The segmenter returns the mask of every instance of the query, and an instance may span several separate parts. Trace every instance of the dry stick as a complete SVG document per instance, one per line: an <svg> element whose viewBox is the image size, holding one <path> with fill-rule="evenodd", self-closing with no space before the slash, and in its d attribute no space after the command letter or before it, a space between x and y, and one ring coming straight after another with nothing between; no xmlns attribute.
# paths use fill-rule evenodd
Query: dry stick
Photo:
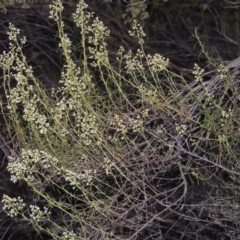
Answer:
<svg viewBox="0 0 240 240"><path fill-rule="evenodd" d="M10 139L10 141L5 140L4 136L1 133L0 136L0 147L1 149L4 153L6 157L12 156L11 157L17 158L20 156L15 152L14 151L14 150L9 147L9 144L13 143Z"/></svg>
<svg viewBox="0 0 240 240"><path fill-rule="evenodd" d="M168 133L164 127L162 127L163 131L172 138L174 139L177 144L177 145L183 153L185 153L189 154L189 155L197 158L204 161L214 165L215 166L220 168L221 169L236 175L239 176L240 176L240 173L236 172L226 168L223 166L219 164L215 163L211 161L205 157L202 157L198 155L195 153L193 153L184 149L181 145L177 138L178 137L175 137L169 133ZM240 58L239 59L240 61Z"/></svg>
<svg viewBox="0 0 240 240"><path fill-rule="evenodd" d="M240 57L239 57L235 59L226 65L226 66L228 69L231 68L235 68L240 67Z"/></svg>
<svg viewBox="0 0 240 240"><path fill-rule="evenodd" d="M164 206L166 206L166 208L157 214L153 217L147 222L136 232L129 238L127 239L129 240L133 240L135 236L139 234L144 228L148 226L148 224L149 224L153 222L153 220L158 219L159 219L159 216L163 213L165 212L173 206L174 206L179 202L185 197L185 193L183 193L181 197L180 195L180 198L176 200L176 201L169 205L161 204ZM183 184L184 186L184 182L182 182L178 187L178 188L182 186Z"/></svg>

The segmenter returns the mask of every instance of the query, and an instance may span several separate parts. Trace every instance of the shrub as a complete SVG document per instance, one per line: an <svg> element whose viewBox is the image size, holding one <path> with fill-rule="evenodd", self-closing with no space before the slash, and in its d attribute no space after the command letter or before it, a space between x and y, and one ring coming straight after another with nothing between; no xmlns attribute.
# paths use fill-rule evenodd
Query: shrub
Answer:
<svg viewBox="0 0 240 240"><path fill-rule="evenodd" d="M80 31L83 50L81 65L74 62L71 55L73 47L69 38L64 31L64 23L61 17L63 9L61 1L57 0L50 7L50 17L57 23L61 52L65 60L58 89L52 89L51 97L42 88L22 52L26 39L19 39L19 29L9 24L9 52L3 52L0 58L0 65L4 72L4 89L8 100L0 105L5 118L8 137L12 140L13 146L8 157L9 161L8 168L13 182L18 183L25 182L36 197L34 203L25 203L20 197L14 198L4 195L3 199L4 209L10 216L32 225L40 235L46 233L54 239L163 239L175 239L182 234L175 229L183 229L183 234L191 239L197 235L193 229L194 221L199 221L203 226L199 234L207 229L215 230L222 227L232 230L232 236L236 235L239 225L229 225L236 215L229 213L238 207L235 203L239 172L239 84L237 80L237 70L218 65L209 58L202 45L202 50L216 69L216 75L210 81L204 82L204 70L195 65L193 72L196 81L188 84L183 77L168 70L169 60L158 54L152 55L145 54L143 44L145 35L140 25L135 21L129 34L138 39L140 48L134 53L121 47L116 55L108 53L106 41L110 33L99 19L89 12L84 1L80 0L73 18ZM219 181L221 173L227 174L229 180L223 183ZM191 193L192 185L198 185L205 189ZM118 67L110 61L114 57L118 61ZM206 224L215 222L214 226L207 228ZM100 75L94 75L93 69L97 69ZM181 225L182 218L186 224Z"/></svg>

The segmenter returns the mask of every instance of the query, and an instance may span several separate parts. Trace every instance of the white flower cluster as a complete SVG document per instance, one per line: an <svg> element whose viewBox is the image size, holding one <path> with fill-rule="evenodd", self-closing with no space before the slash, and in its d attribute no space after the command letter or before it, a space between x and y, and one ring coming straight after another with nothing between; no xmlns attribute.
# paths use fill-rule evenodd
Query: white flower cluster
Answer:
<svg viewBox="0 0 240 240"><path fill-rule="evenodd" d="M81 88L81 92L78 92L79 95L83 95L86 91L87 87L83 80L83 79L80 75L80 71L81 71L72 60L69 60L65 66L65 71L62 71L60 83L63 83L64 87L63 86L62 91L67 92L74 92L75 90L76 94Z"/></svg>
<svg viewBox="0 0 240 240"><path fill-rule="evenodd" d="M96 60L92 62L91 65L95 67L99 64L109 64L108 51L106 50L107 44L105 40L110 34L110 32L104 25L102 21L100 21L98 17L94 18L93 13L86 11L87 7L87 3L86 5L83 0L80 0L77 6L76 12L73 15L74 22L75 22L77 26L81 28L81 30L82 36L86 37L89 44L89 45L93 45L95 47L89 47L88 49L90 54L89 58Z"/></svg>
<svg viewBox="0 0 240 240"><path fill-rule="evenodd" d="M141 84L138 88L141 98L142 101L151 105L155 103L158 99L158 93L157 89L153 89L150 87L145 86Z"/></svg>
<svg viewBox="0 0 240 240"><path fill-rule="evenodd" d="M164 58L164 57L159 54L155 54L152 56L148 54L147 57L148 65L150 69L153 73L158 73L164 70L168 67L169 63L169 59Z"/></svg>
<svg viewBox="0 0 240 240"><path fill-rule="evenodd" d="M2 68L5 72L9 67L10 66L12 66L14 59L14 58L13 54L9 51L10 52L3 51L1 55L0 56L0 64L1 70ZM4 76L6 77L10 77L9 74L8 76Z"/></svg>
<svg viewBox="0 0 240 240"><path fill-rule="evenodd" d="M9 90L9 91L6 95L8 102L7 108L9 109L11 113L15 113L18 104L22 103L23 107L24 114L23 116L24 120L32 124L36 127L40 134L45 134L49 126L45 116L39 113L37 109L37 103L39 100L37 96L33 92L33 87L28 83L29 79L34 79L32 67L28 66L27 62L26 57L22 54L21 47L18 42L17 36L21 31L11 24L9 25L10 31L8 32L10 43L10 50L8 54L4 53L0 56L0 60L3 60L5 57L4 61L0 61L0 66L4 69L8 69L9 78L8 81L10 81L13 77L17 82L17 86ZM25 38L20 40L23 45L26 42ZM9 72L9 66L12 66Z"/></svg>
<svg viewBox="0 0 240 240"><path fill-rule="evenodd" d="M63 232L63 234L62 239L65 240L75 240L77 236L76 235L73 231L69 232Z"/></svg>
<svg viewBox="0 0 240 240"><path fill-rule="evenodd" d="M52 114L53 114L56 119L57 120L62 119L68 109L71 110L72 110L73 106L72 102L75 102L71 99L68 99L67 101L66 97L63 96L62 99L61 99L56 103L56 107L51 109Z"/></svg>
<svg viewBox="0 0 240 240"><path fill-rule="evenodd" d="M67 56L67 58L72 51L71 48L72 44L70 39L69 38L66 33L63 33L61 37L61 42L59 43L59 47L62 48L63 51L68 51L66 52L65 52L65 56ZM67 63L69 59L66 59Z"/></svg>
<svg viewBox="0 0 240 240"><path fill-rule="evenodd" d="M3 204L4 202L3 210L5 210L9 216L14 217L15 217L23 210L26 205L20 197L15 198L12 198L4 194L2 200Z"/></svg>
<svg viewBox="0 0 240 240"><path fill-rule="evenodd" d="M62 2L61 0L56 0L52 3L54 4L49 5L50 10L51 8L50 13L50 18L55 19L53 20L58 21L60 18L59 13L63 11L63 7Z"/></svg>
<svg viewBox="0 0 240 240"><path fill-rule="evenodd" d="M123 120L120 115L116 114L115 114L113 118L110 121L110 126L113 126L114 128L117 132L117 133L119 132L123 135L125 135L127 133L127 129L125 124Z"/></svg>
<svg viewBox="0 0 240 240"><path fill-rule="evenodd" d="M86 86L81 77L81 70L74 62L71 57L71 48L72 44L70 40L65 33L62 37L61 35L61 42L60 47L61 47L64 54L65 59L66 57L66 62L64 66L63 70L61 74L61 78L60 83L63 83L64 87L60 89L64 92L73 92L79 90L81 86L81 92L85 93L83 92L86 90Z"/></svg>
<svg viewBox="0 0 240 240"><path fill-rule="evenodd" d="M146 35L143 30L140 24L136 22L138 21L134 20L133 21L132 27L133 31L129 31L129 35L132 36L138 37L137 38L140 44L143 44L144 42L144 38Z"/></svg>
<svg viewBox="0 0 240 240"><path fill-rule="evenodd" d="M110 171L111 173L111 169L114 165L114 164L109 158L105 157L103 160L103 165L105 169L107 175L109 175Z"/></svg>
<svg viewBox="0 0 240 240"><path fill-rule="evenodd" d="M49 129L50 125L47 121L47 119L45 115L39 113L37 109L36 103L38 102L38 99L33 97L30 101L25 103L24 109L24 113L23 117L25 121L30 122L30 123L33 122L36 128L39 130L40 134L46 134L48 129Z"/></svg>
<svg viewBox="0 0 240 240"><path fill-rule="evenodd" d="M89 37L88 40L89 43L94 45L95 46L99 46L101 44L105 44L102 46L106 47L105 39L110 35L110 31L107 28L102 21L101 22L97 16L93 21L93 23L89 26L88 27L88 31L94 34L94 36L93 37Z"/></svg>
<svg viewBox="0 0 240 240"><path fill-rule="evenodd" d="M96 172L96 170L87 169L77 173L63 167L58 167L59 162L57 158L53 157L47 153L43 151L35 150L27 150L23 149L21 158L16 158L10 157L9 162L8 169L11 174L11 179L14 183L20 180L23 180L39 189L42 185L39 179L35 177L37 173L41 172L42 174L49 173L53 177L59 175L67 181L71 183L70 184L74 188L83 184L89 185L92 181Z"/></svg>
<svg viewBox="0 0 240 240"><path fill-rule="evenodd" d="M20 33L20 29L15 28L15 27L14 25L10 23L9 26L10 31L9 31L6 33L10 36L8 37L10 41L18 42L17 41L17 35L21 34Z"/></svg>
<svg viewBox="0 0 240 240"><path fill-rule="evenodd" d="M93 139L94 139L98 138L99 139L96 140L101 141L99 138L98 129L99 125L97 120L96 115L95 115L88 111L84 111L80 113L76 113L76 127L79 128L80 134L79 136L81 140L84 145L88 146L91 144L93 144Z"/></svg>
<svg viewBox="0 0 240 240"><path fill-rule="evenodd" d="M219 137L218 138L219 142L226 142L227 140L226 135L222 134L221 134L217 136Z"/></svg>
<svg viewBox="0 0 240 240"><path fill-rule="evenodd" d="M141 115L137 115L135 119L133 118L128 118L129 124L130 124L130 128L134 129L133 130L133 132L141 132L143 129L143 119L139 116Z"/></svg>
<svg viewBox="0 0 240 240"><path fill-rule="evenodd" d="M120 133L120 139L122 140L126 139L125 138L126 133L130 130L134 132L141 132L143 129L143 118L139 115L131 117L132 116L125 115L121 116L118 114L116 114L111 118L110 122L110 126L117 132L115 133ZM109 140L113 141L117 141L117 138L113 138L109 137Z"/></svg>
<svg viewBox="0 0 240 240"><path fill-rule="evenodd" d="M41 221L46 218L48 218L49 214L50 216L50 211L45 206L43 212L39 207L34 205L30 205L30 209L31 211L30 216L32 220L37 222Z"/></svg>
<svg viewBox="0 0 240 240"><path fill-rule="evenodd" d="M222 111L221 113L222 117L228 119L232 114L231 108L230 110L229 108L228 112L223 110Z"/></svg>
<svg viewBox="0 0 240 240"><path fill-rule="evenodd" d="M21 47L18 42L17 37L17 36L20 32L20 30L16 28L13 24L9 23L9 27L10 31L6 33L9 35L10 44L9 42L9 51L8 52L4 51L3 52L0 56L0 66L5 72L5 70L9 70L9 66L10 66L14 69L17 70L17 67L14 67L14 64L13 64L16 59L20 59L18 57L18 55L21 55ZM26 59L23 55L22 57L22 61L19 61L18 64L20 64L24 65L24 61L26 61ZM26 38L24 37L20 39L20 41L22 45L26 43ZM9 75L5 77L10 77Z"/></svg>
<svg viewBox="0 0 240 240"><path fill-rule="evenodd" d="M181 137L182 137L186 134L187 128L188 127L184 124L178 125L180 124L176 124L176 131L178 132Z"/></svg>
<svg viewBox="0 0 240 240"><path fill-rule="evenodd" d="M119 61L122 61L123 55L123 54L125 51L124 47L122 46L120 46L118 50L116 59Z"/></svg>
<svg viewBox="0 0 240 240"><path fill-rule="evenodd" d="M227 110L229 111L222 110L221 113L220 122L222 127L223 127L227 124L228 126L230 119L231 121L232 113L231 109Z"/></svg>
<svg viewBox="0 0 240 240"><path fill-rule="evenodd" d="M81 72L81 68L77 66L73 60L71 55L72 51L72 43L68 36L64 32L64 24L59 18L63 9L61 1L55 1L53 5L50 5L51 11L50 10L51 16L58 24L61 43L59 45L63 53L66 62L63 68L61 75L61 80L58 82L63 83L64 87L60 88L62 93L72 93L74 92L79 94L77 95L83 95L87 88L86 81L85 83L86 78L80 76ZM79 20L81 19L80 15L84 16L83 10L88 6L82 1L78 3L77 12L73 16L74 20L82 29L86 29L87 24L86 23L87 18L85 15L85 19ZM92 87L92 83L87 86ZM91 16L89 14L89 19ZM84 25L81 24L84 22ZM80 90L81 87L81 92Z"/></svg>
<svg viewBox="0 0 240 240"><path fill-rule="evenodd" d="M142 50L138 49L136 54L133 58L132 53L132 51L130 50L127 55L123 56L126 58L126 66L125 68L129 74L131 74L135 71L144 72L144 68L142 60L144 56L144 54Z"/></svg>
<svg viewBox="0 0 240 240"><path fill-rule="evenodd" d="M198 82L202 82L203 81L202 76L202 75L204 71L204 69L202 69L198 66L199 65L195 63L194 66L194 71L192 72L195 77L196 81Z"/></svg>
<svg viewBox="0 0 240 240"><path fill-rule="evenodd" d="M93 47L89 47L89 53L92 54L88 57L91 59L93 59L96 61L91 64L93 67L97 67L98 65L99 64L104 65L108 65L109 63L108 50L107 52L106 46L107 48L106 38L110 35L110 31L104 26L103 22L98 19L98 17L94 19L92 24L88 27L88 32L90 32L94 35L88 37L88 42L89 44L95 46Z"/></svg>
<svg viewBox="0 0 240 240"><path fill-rule="evenodd" d="M57 167L58 160L50 155L43 151L35 150L28 150L22 149L21 157L17 158L11 157L9 157L9 163L7 168L11 174L11 179L14 183L20 180L24 180L35 185L38 184L34 176L34 173L38 173L40 169L38 168L41 168L52 173Z"/></svg>
<svg viewBox="0 0 240 240"><path fill-rule="evenodd" d="M96 174L96 170L90 170L92 169L86 170L84 170L84 171L80 173L76 173L67 169L61 168L62 172L64 172L63 176L66 181L70 182L70 185L74 187L71 188L75 189L78 185L78 187L83 184L89 185L93 180L94 174Z"/></svg>
<svg viewBox="0 0 240 240"><path fill-rule="evenodd" d="M220 65L217 67L217 72L219 73L220 77L220 79L225 80L223 79L227 79L228 75L228 71L226 67L222 64L218 64Z"/></svg>
<svg viewBox="0 0 240 240"><path fill-rule="evenodd" d="M70 110L72 112L72 116L75 117L76 117L76 107L80 107L82 106L80 102L75 99L71 98L73 97L67 97L63 96L61 100L60 98L59 100L56 104L51 110L52 115L53 115L55 120L59 123L59 120L63 119L67 116L68 116Z"/></svg>
<svg viewBox="0 0 240 240"><path fill-rule="evenodd" d="M209 105L210 106L214 105L213 104L215 95L213 94L209 94L207 91L208 90L204 90L206 91L205 93L206 97L206 101Z"/></svg>
<svg viewBox="0 0 240 240"><path fill-rule="evenodd" d="M16 197L12 198L4 194L3 197L2 201L4 205L3 208L7 213L9 216L14 217L15 217L20 214L23 215L23 209L27 206L25 205L27 204L23 203L23 199L19 197L15 198ZM50 212L45 206L43 211L38 206L32 205L30 205L30 212L31 212L29 216L30 216L32 220L38 222L44 219L44 218L48 218L50 214Z"/></svg>
<svg viewBox="0 0 240 240"><path fill-rule="evenodd" d="M222 128L220 129L224 132L222 133L226 133L227 128L225 127L229 125L229 124L231 125L232 112L231 109L228 109L228 111L223 110L221 111L220 124ZM218 135L218 138L219 142L226 142L227 140L227 138L225 134L222 134Z"/></svg>
<svg viewBox="0 0 240 240"><path fill-rule="evenodd" d="M77 5L76 11L73 15L74 22L77 24L75 25L81 29L81 34L84 36L89 33L88 28L85 26L88 26L89 21L93 18L93 13L91 12L87 12L86 10L88 6L84 1L85 0L80 0L78 4Z"/></svg>

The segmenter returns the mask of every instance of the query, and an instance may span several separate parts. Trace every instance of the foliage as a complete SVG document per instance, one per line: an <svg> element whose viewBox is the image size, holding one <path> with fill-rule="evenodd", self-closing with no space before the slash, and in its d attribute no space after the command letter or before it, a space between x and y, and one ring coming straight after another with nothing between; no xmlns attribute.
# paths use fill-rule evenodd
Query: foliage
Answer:
<svg viewBox="0 0 240 240"><path fill-rule="evenodd" d="M198 37L199 43L210 64L216 69L216 75L209 81L203 81L204 70L195 64L193 71L194 81L189 83L180 75L175 74L168 69L169 60L158 54L146 55L143 47L145 34L140 24L134 21L129 35L138 39L140 48L135 52L130 51L121 46L116 54L109 53L106 42L111 32L88 9L84 1L80 0L73 18L80 31L83 51L81 64L77 63L72 59L73 46L65 31L62 16L63 6L60 0L56 0L50 7L50 16L58 25L59 47L65 62L62 71L59 87L49 96L40 85L22 52L26 39L19 39L19 30L13 24L9 24L9 52L3 52L0 57L0 67L4 70L3 83L8 102L0 104L5 118L8 135L14 144L8 157L9 161L8 168L13 182L20 183L25 182L39 200L32 204L24 203L23 199L4 195L3 199L4 209L10 216L32 225L40 234L46 233L54 239L163 239L175 239L182 233L177 233L175 228L183 219L186 223L185 234L191 239L196 235L191 222L196 221L202 224L219 221L218 227L232 230L231 237L239 237L239 224L231 225L232 221L239 216L229 213L240 209L235 203L239 186L240 165L238 160L239 152L239 92L238 71L212 61ZM198 201L194 206L189 194L192 184L198 184L212 194L202 196L201 192L192 193ZM218 181L221 173L227 174L229 180L223 183ZM113 65L110 60L114 55L120 66ZM176 217L167 221L168 216L174 213ZM95 75L92 69L97 69L100 75ZM218 228L213 226L212 231Z"/></svg>

